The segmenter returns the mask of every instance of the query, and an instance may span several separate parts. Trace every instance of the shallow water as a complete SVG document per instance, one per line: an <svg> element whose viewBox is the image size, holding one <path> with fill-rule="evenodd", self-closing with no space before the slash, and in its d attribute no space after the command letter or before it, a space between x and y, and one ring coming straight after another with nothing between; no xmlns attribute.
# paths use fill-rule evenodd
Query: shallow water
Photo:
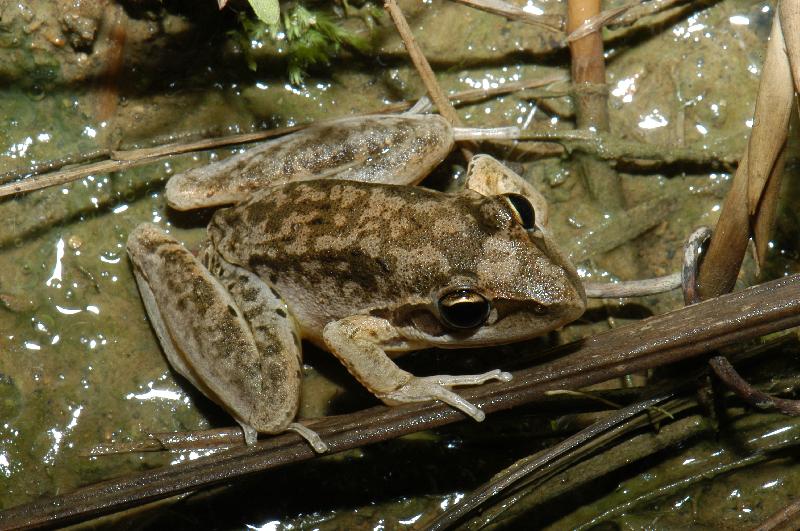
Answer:
<svg viewBox="0 0 800 531"><path fill-rule="evenodd" d="M192 248L202 239L204 218L166 211L162 185L172 174L236 151L223 149L211 154L186 155L121 173L97 175L0 203L0 460L0 509L128 472L199 457L199 453L130 455L87 459L80 454L99 442L142 439L146 434L230 425L228 417L169 370L143 311L124 250L128 232L143 220L160 224ZM333 67L314 70L301 87L289 86L282 63L262 60L255 73L227 45L226 31L238 23L210 9L179 10L155 21L139 13L118 13L128 33L122 45L103 27L114 26L88 2L78 15L101 20L94 42L71 44L75 37L61 22L76 14L44 1L0 7L2 72L8 81L0 91L0 173L77 153L150 145L154 139L239 132L372 111L387 102L419 97L423 91L389 26L377 29L378 58L334 61ZM507 463L542 446L541 438L530 448L530 435L547 433L548 419L528 420L503 414L479 430L463 425L260 476L245 485L261 495L243 496L244 487L191 501L156 516L184 528L209 497L220 514L215 525L263 528L405 527L444 508ZM738 155L747 137L773 3L729 0L613 41L607 47L611 131L623 138L673 146L718 147ZM446 91L487 88L565 71L566 55L542 32L453 4L404 2L408 16ZM667 216L638 240L640 274L665 274L679 267L682 239L696 226L715 222L731 173L721 167L709 173L678 168L663 176L645 170L623 175L625 188L636 203L659 197L678 197ZM716 522L686 509L702 496L704 507L729 499L723 521L756 523L785 503L794 489L794 462L773 462L732 475L723 483L698 484L661 503L621 517L620 525L661 519L675 526ZM550 199L554 233L577 253L583 240L606 229L608 213L600 206L589 206L574 168L558 158L534 160L521 148L496 150ZM571 108L568 98L533 99L515 93L460 108L460 116L471 125L520 125L526 128L570 128ZM355 409L374 403L335 362L311 352L302 412L306 417L324 414L333 400ZM775 275L797 271L794 219L787 215L778 231L770 271ZM457 186L464 163L454 155L428 182L444 190ZM567 328L563 341L625 322L610 305L612 317ZM663 312L681 303L675 294L638 301L649 313ZM590 259L579 265L587 279L613 279L620 275ZM711 454L723 447L705 440L683 450L688 455ZM424 369L454 357L436 354L427 362L417 355L409 362ZM562 1L526 3L550 13L562 13ZM118 76L108 73L120 45L125 58ZM526 426L521 436L508 427L517 422ZM293 490L307 492L299 501L286 493ZM618 503L619 492L609 492L607 503Z"/></svg>

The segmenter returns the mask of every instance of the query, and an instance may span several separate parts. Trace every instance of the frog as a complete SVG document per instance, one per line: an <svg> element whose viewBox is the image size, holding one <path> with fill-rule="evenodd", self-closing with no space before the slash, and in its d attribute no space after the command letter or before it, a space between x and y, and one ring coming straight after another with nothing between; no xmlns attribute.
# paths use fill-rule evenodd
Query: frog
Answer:
<svg viewBox="0 0 800 531"><path fill-rule="evenodd" d="M210 399L222 406L242 427L247 444L255 443L258 433L275 434L292 431L305 438L318 453L328 448L315 431L296 420L302 379L302 340L331 352L362 385L387 405L439 400L480 422L486 414L454 391L453 387L511 380L510 373L497 369L480 374L416 376L396 365L396 356L421 349L485 347L521 341L552 331L578 318L585 310L586 296L574 266L549 234L545 201L527 181L487 154L472 157L460 192L442 192L414 185L452 149L452 136L444 119L388 116L333 122L254 154L245 152L216 164L173 177L166 189L167 202L175 209L228 205L213 212L201 250L195 255L159 226L144 222L131 232L126 246L149 320L171 366ZM289 160L272 161L276 152L289 153Z"/></svg>

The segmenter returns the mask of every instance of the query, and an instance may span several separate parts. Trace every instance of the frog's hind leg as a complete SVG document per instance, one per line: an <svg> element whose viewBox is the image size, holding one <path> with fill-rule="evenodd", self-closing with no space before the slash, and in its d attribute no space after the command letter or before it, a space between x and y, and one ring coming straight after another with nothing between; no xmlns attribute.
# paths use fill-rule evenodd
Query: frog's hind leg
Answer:
<svg viewBox="0 0 800 531"><path fill-rule="evenodd" d="M138 285L150 320L171 365L206 395L225 409L243 426L247 442L254 442L256 432L278 433L295 428L292 423L299 405L300 366L300 345L292 319L282 301L255 275L219 260L207 260L218 276L213 276L205 266L178 242L153 225L143 224L129 235L128 248ZM319 437L309 439L316 449L325 447Z"/></svg>
<svg viewBox="0 0 800 531"><path fill-rule="evenodd" d="M465 187L486 196L505 194L519 194L528 199L534 209L536 222L541 227L546 227L548 219L548 207L546 199L528 182L509 168L492 157L485 154L480 154L473 157L468 165Z"/></svg>
<svg viewBox="0 0 800 531"><path fill-rule="evenodd" d="M226 288L234 300L251 330L258 350L262 355L262 364L272 364L276 366L269 371L273 380L270 384L282 390L280 394L287 400L292 397L296 398L291 420L296 415L300 395L302 356L300 337L295 321L285 303L274 289L250 271L226 262L213 252L207 250L200 258L212 273ZM317 453L327 452L327 446L315 432L299 423L291 422L284 428L298 434L308 441ZM258 401L263 410L262 415L268 416L272 414L274 397L267 395Z"/></svg>

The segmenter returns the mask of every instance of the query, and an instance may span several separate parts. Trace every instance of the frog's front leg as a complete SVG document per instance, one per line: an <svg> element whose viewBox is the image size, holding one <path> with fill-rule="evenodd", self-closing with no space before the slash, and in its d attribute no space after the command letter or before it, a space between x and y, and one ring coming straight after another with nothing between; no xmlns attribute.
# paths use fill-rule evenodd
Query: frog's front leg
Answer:
<svg viewBox="0 0 800 531"><path fill-rule="evenodd" d="M497 370L477 375L441 375L426 377L418 377L401 369L389 358L384 349L390 347L398 348L405 342L395 329L387 320L368 316L353 316L330 323L324 328L323 337L328 348L366 388L385 403L391 405L407 402L416 402L439 399L480 422L485 418L484 412L448 388L452 386L481 384L491 380L507 381L511 379L511 374Z"/></svg>
<svg viewBox="0 0 800 531"><path fill-rule="evenodd" d="M153 225L142 224L130 234L127 245L140 291L151 323L172 367L211 399L228 411L242 427L248 444L255 442L256 432L275 433L291 430L306 438L319 453L327 448L316 433L293 421L298 409L301 378L300 344L293 321L283 301L252 273L223 261L210 251L206 251L205 258L211 272L178 242Z"/></svg>

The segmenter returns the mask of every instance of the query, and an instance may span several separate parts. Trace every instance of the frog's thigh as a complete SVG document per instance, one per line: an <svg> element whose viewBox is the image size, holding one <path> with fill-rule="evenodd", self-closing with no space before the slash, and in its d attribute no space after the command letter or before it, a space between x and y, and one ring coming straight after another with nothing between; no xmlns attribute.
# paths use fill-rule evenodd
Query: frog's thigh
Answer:
<svg viewBox="0 0 800 531"><path fill-rule="evenodd" d="M484 154L478 154L472 158L469 164L465 183L466 187L485 196L515 193L525 196L533 205L536 215L537 224L543 227L547 225L548 217L548 206L544 197L527 181L491 156Z"/></svg>
<svg viewBox="0 0 800 531"><path fill-rule="evenodd" d="M247 272L232 270L223 272L222 280L235 290L233 295L190 253L178 242L154 226L145 224L134 230L128 239L128 250L137 280L149 317L172 366L208 396L229 411L237 421L260 432L275 433L284 431L295 416L299 401L300 369L299 347L290 317L275 311L282 303L256 278ZM254 315L258 308L267 310L262 318ZM247 317L253 317L253 328L247 323Z"/></svg>
<svg viewBox="0 0 800 531"><path fill-rule="evenodd" d="M491 380L509 380L511 376L498 370L483 374L458 376L442 375L427 377L417 377L399 368L386 354L381 345L396 344L398 340L402 341L392 326L386 321L380 318L365 316L354 316L327 324L323 332L323 337L327 346L356 378L373 394L389 405L406 402L415 402L439 399L479 421L483 420L485 416L481 410L447 387L455 385L476 385Z"/></svg>

